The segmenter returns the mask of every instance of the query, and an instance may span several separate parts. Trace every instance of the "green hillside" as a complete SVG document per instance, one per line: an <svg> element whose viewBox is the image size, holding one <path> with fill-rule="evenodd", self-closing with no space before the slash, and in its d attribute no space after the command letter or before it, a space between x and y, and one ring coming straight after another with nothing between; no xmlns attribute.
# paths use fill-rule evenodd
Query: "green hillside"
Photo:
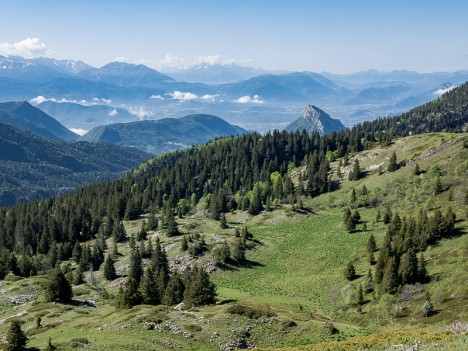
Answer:
<svg viewBox="0 0 468 351"><path fill-rule="evenodd" d="M6 124L0 123L0 206L11 206L19 202L50 197L68 193L80 185L118 177L126 171L147 159L149 155L134 149L105 144L82 142L74 142L54 141L43 138Z"/></svg>
<svg viewBox="0 0 468 351"><path fill-rule="evenodd" d="M348 166L342 156L330 163L329 177L333 180L341 179L338 189L315 196L301 196L292 204L272 203L271 208L253 216L243 209L232 209L226 216L227 228L220 228L220 221L211 218L209 196L202 197L196 206L176 219L180 235L167 237L167 230L161 225L147 232L148 239L136 241L136 246L144 248L159 238L166 251L171 267L181 269L195 262L212 272L211 279L217 285L218 301L215 305L187 309L164 306L139 305L129 309L116 309L115 300L129 270L131 241L117 244L116 269L119 276L116 280L104 280L103 270L84 272L85 283L73 286L74 297L71 304L45 303L43 285L49 280L46 275L24 278L9 274L1 284L0 334L5 334L12 316L20 317L31 347L45 347L49 338L62 350L115 350L142 349L225 350L252 347L268 350L288 347L288 350L385 350L409 347L419 341L423 350L467 350L466 328L468 315L466 279L468 212L466 179L468 175L468 134L433 133L406 137L384 147L378 146L365 151L348 155ZM439 240L417 254L424 254L429 279L423 284L418 283L400 287L395 294L381 294L376 284L374 292L364 293L364 302L360 307L356 302L357 285L365 284L369 266L375 274L376 265L369 265L366 247L369 237L373 234L380 249L390 225L376 220L378 211L383 216L387 207L402 217L417 216L422 208L431 219L439 209L444 214L449 207L456 213L455 234ZM236 236L236 227L246 242L246 259L242 261L228 260L224 264L219 262L218 250L226 241L233 255L240 239ZM350 234L343 223L343 212L348 206L359 211L362 220ZM124 223L127 237L140 235L142 223L151 221L146 215ZM205 240L204 253L190 254L197 240L188 241L188 252L181 249L184 238L196 238L198 233ZM298 186L306 166L299 165L287 171L292 183ZM357 158L363 174L358 181L346 179ZM351 260L356 269L356 277L350 281L345 278L344 269ZM389 160L395 150L399 167L396 171L387 171ZM77 271L77 262L64 260L61 264L63 271ZM426 318L423 314L422 307L429 298L434 309ZM111 236L107 240L108 252L114 249ZM364 184L367 189L366 196L362 191ZM420 170L415 174L416 162ZM50 259L50 252L42 260ZM254 236L246 235L245 228ZM352 199L353 188L357 196ZM158 214L160 220L168 220Z"/></svg>
<svg viewBox="0 0 468 351"><path fill-rule="evenodd" d="M194 145L202 144L213 139L225 136L233 136L247 133L247 131L239 127L230 124L218 117L212 115L202 114L190 115L180 118L166 118L158 120L150 120L127 123L119 123L96 127L80 138L80 140L91 142L98 142L107 143L124 146L131 146L151 154L157 155L183 148L188 148Z"/></svg>

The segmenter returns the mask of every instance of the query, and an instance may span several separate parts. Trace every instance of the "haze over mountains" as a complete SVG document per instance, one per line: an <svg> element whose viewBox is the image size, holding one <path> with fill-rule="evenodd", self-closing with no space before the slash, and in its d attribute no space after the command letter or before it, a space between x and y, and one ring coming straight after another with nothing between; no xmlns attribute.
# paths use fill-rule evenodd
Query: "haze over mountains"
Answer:
<svg viewBox="0 0 468 351"><path fill-rule="evenodd" d="M295 119L309 103L319 106L341 120L347 126L381 116L397 114L417 105L437 98L443 90L440 86L457 86L468 80L468 71L421 73L406 71L378 72L374 70L349 74L339 74L306 72L274 73L258 69L230 64L202 64L176 72L162 73L143 65L137 65L119 62L112 62L100 68L94 68L80 61L44 58L28 59L16 56L0 57L0 101L29 100L35 104L51 101L57 103L72 103L85 106L102 105L111 107L107 114L115 109L118 113L111 116L97 118L97 111L81 117L75 112L67 112L66 116L70 123L60 119L67 127L87 131L97 126L93 119L108 124L147 119L173 118L191 114L211 114L223 117L230 123L261 132L274 128L283 128ZM51 106L43 105L44 109L51 113Z"/></svg>

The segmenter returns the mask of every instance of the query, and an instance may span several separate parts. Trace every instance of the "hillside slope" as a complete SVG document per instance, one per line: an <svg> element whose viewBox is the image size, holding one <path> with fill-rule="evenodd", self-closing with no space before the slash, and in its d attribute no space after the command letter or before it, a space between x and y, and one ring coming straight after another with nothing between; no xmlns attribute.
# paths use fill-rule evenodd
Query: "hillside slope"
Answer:
<svg viewBox="0 0 468 351"><path fill-rule="evenodd" d="M113 124L105 126L96 127L82 137L80 140L94 142L102 142L134 147L146 152L157 155L167 152L190 147L194 145L202 144L212 139L225 136L245 134L247 131L239 127L230 124L218 117L212 115L198 114L196 115L191 115L176 119L169 118L158 120L150 120L121 124Z"/></svg>
<svg viewBox="0 0 468 351"><path fill-rule="evenodd" d="M42 137L53 140L74 141L78 139L78 135L70 131L56 120L37 108L25 101L20 102L12 102L0 103L0 122L12 125L18 128L23 129Z"/></svg>
<svg viewBox="0 0 468 351"><path fill-rule="evenodd" d="M138 150L110 145L83 142L67 143L60 141L51 141L5 124L0 123L0 144L2 152L0 152L0 206L10 206L18 202L59 195L71 191L79 185L117 177L125 171L147 159L148 155Z"/></svg>
<svg viewBox="0 0 468 351"><path fill-rule="evenodd" d="M466 320L468 313L466 308L467 290L463 283L468 277L461 262L466 258L466 232L468 228L465 203L468 150L465 146L468 134L433 133L400 139L388 147L378 147L352 156L349 160L359 159L368 173L358 181L343 181L341 189L312 198L304 198L303 208L284 204L253 217L240 209L227 214L227 228L221 229L218 221L207 218L203 202L190 214L178 219L179 230L187 236L200 233L206 241L207 251L195 257L181 249L183 236L167 237L162 226L147 234L151 240L159 238L168 255L171 266L183 266L193 261L215 269L212 276L218 287L218 304L186 311L171 307L142 305L127 309L115 309L113 299L130 268L130 246L128 242L119 243L116 267L120 276L114 281L104 279L102 270L85 274L85 283L74 286L75 299L71 305L51 304L43 301L41 285L48 281L45 276L18 279L11 276L2 284L4 308L0 313L0 331L6 332L6 320L17 314L25 323L31 346L42 347L51 336L53 344L64 350L85 350L91 347L103 350L125 350L133 346L145 350L155 347L191 350L216 350L239 349L247 346L278 350L289 346L301 346L293 350L354 350L360 347L375 350L388 350L399 344L409 348L419 339L423 350L449 351L464 345L464 338L451 323ZM352 292L360 284L364 284L369 266L366 254L367 240L373 234L380 248L388 226L375 218L378 210L383 213L386 206L400 210L402 215L418 214L420 209L426 209L431 217L437 209L445 211L449 206L456 210L458 234L424 250L430 281L407 288L394 295L371 293L365 294L365 303L360 310L354 305ZM248 227L253 236L248 242L246 263L215 266L216 248L226 242L234 247L237 239L234 229ZM367 196L359 200L373 205L355 205L361 214L362 220L358 231L349 234L342 224L343 209L351 204L352 189L362 189L365 184L368 190ZM397 151L400 168L394 172L383 171L381 175L375 166L381 162L386 166L393 151ZM127 236L137 235L145 218L125 222ZM343 270L349 259L355 263L357 276L352 282L345 280ZM422 316L421 307L429 294L436 311L429 317ZM434 196L432 189L438 177L442 177L444 191ZM422 174L414 175L414 166L404 166L405 161L417 160ZM338 160L332 163L330 175L335 178ZM296 184L300 167L290 170ZM35 328L37 316L41 316L42 328ZM138 245L148 246L150 240L144 239ZM452 328L453 334L443 333L448 328Z"/></svg>

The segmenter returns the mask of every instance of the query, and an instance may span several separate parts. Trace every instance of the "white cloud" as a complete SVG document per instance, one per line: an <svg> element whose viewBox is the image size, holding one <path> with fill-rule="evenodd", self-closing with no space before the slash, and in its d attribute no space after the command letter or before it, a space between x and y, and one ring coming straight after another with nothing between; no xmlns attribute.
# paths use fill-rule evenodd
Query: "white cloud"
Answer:
<svg viewBox="0 0 468 351"><path fill-rule="evenodd" d="M163 100L165 100L163 99L165 98L160 95L154 95L150 96L150 99Z"/></svg>
<svg viewBox="0 0 468 351"><path fill-rule="evenodd" d="M45 96L38 96L28 101L31 103L34 104L41 104L42 102L49 101L49 100L44 97Z"/></svg>
<svg viewBox="0 0 468 351"><path fill-rule="evenodd" d="M207 56L198 56L198 57L195 62L197 64L205 63L211 65L217 64L221 63L221 56L219 55L209 55Z"/></svg>
<svg viewBox="0 0 468 351"><path fill-rule="evenodd" d="M79 104L87 106L91 105L95 105L94 103L90 103L86 100L76 100L72 99L72 100L64 98L60 99L54 98L47 98L40 95L28 101L33 104L39 104L48 101L50 101L58 103L72 103Z"/></svg>
<svg viewBox="0 0 468 351"><path fill-rule="evenodd" d="M88 131L84 129L80 128L70 128L71 131L81 136L87 133Z"/></svg>
<svg viewBox="0 0 468 351"><path fill-rule="evenodd" d="M457 87L453 85L449 87L444 89L443 88L437 89L439 90L434 91L434 94L440 96L454 89L455 88Z"/></svg>
<svg viewBox="0 0 468 351"><path fill-rule="evenodd" d="M261 97L259 95L255 95L252 97L247 95L241 97L236 100L234 100L234 102L242 104L247 104L251 103L256 104L261 104L265 102L259 98Z"/></svg>
<svg viewBox="0 0 468 351"><path fill-rule="evenodd" d="M7 55L17 55L27 57L52 56L54 52L46 47L46 44L40 41L39 38L27 38L23 40L13 43L0 43L0 54Z"/></svg>
<svg viewBox="0 0 468 351"><path fill-rule="evenodd" d="M215 101L215 98L219 95L211 95L207 94L205 95L204 95L200 98L207 101Z"/></svg>
<svg viewBox="0 0 468 351"><path fill-rule="evenodd" d="M113 110L109 111L108 116L116 116L118 113L119 112L115 109L111 109Z"/></svg>
<svg viewBox="0 0 468 351"><path fill-rule="evenodd" d="M151 113L147 110L142 107L129 107L128 110L131 114L135 115L141 120L142 120L151 115Z"/></svg>
<svg viewBox="0 0 468 351"><path fill-rule="evenodd" d="M182 58L176 56L170 53L166 53L163 59L160 61L158 66L162 68L163 69L181 69L186 68L187 64L186 60Z"/></svg>
<svg viewBox="0 0 468 351"><path fill-rule="evenodd" d="M198 97L196 94L189 92L174 91L173 93L167 94L171 96L173 100L189 101L192 100L197 99Z"/></svg>
<svg viewBox="0 0 468 351"><path fill-rule="evenodd" d="M112 101L111 99L99 98L94 97L93 100L93 101L98 102L103 102L109 105L110 103L111 105Z"/></svg>

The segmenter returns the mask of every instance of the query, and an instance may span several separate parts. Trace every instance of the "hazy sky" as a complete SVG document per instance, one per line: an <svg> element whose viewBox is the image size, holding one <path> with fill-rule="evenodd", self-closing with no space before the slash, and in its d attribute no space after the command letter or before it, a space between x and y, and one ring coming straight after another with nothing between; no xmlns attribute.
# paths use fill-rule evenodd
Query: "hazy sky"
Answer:
<svg viewBox="0 0 468 351"><path fill-rule="evenodd" d="M373 0L365 1L358 0L338 1L291 0L287 1L228 0L156 1L136 0L130 1L108 0L2 0L0 4L0 54L19 54L23 56L49 55L50 57L80 59L94 66L101 66L116 59L144 63L155 68L192 65L196 62L230 62L269 69L347 72L370 69L388 70L406 69L424 71L468 69L468 1Z"/></svg>

